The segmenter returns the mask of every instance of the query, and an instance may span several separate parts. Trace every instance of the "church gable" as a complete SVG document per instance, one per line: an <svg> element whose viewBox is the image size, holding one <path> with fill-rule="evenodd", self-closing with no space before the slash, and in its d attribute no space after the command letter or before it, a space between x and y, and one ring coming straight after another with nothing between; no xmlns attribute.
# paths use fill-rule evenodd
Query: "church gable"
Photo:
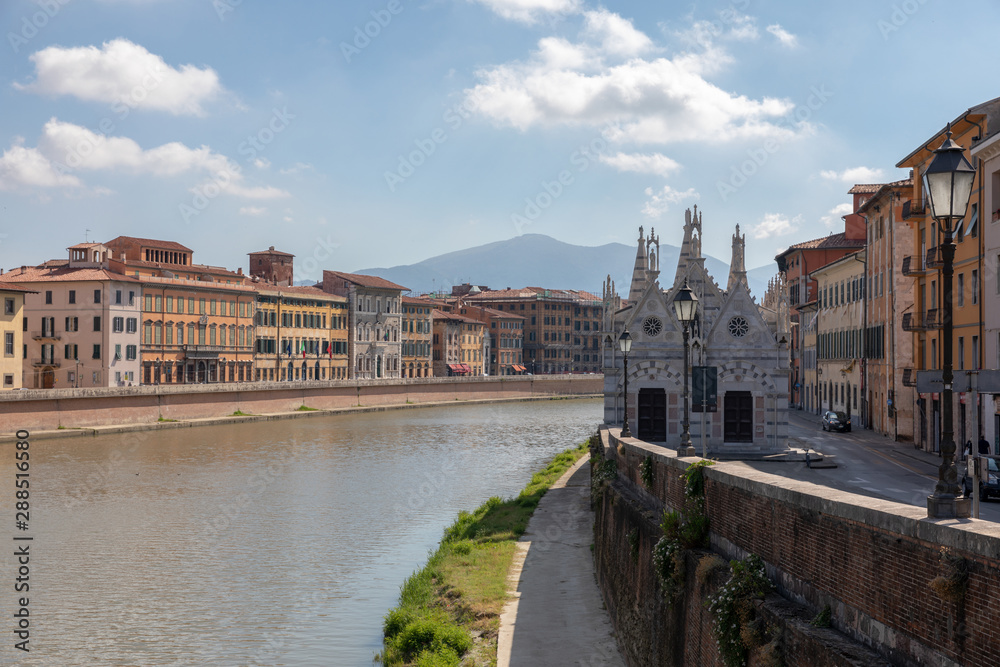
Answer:
<svg viewBox="0 0 1000 667"><path fill-rule="evenodd" d="M704 336L718 318L718 313L726 297L701 262L692 262L681 278L665 295L666 303L672 304L677 293L683 286L686 278L689 286L699 300L697 316L691 331L692 338L699 338ZM673 309L671 304L671 314L673 315ZM680 331L679 322L677 326Z"/></svg>
<svg viewBox="0 0 1000 667"><path fill-rule="evenodd" d="M744 285L738 283L727 297L721 308L717 319L710 331L707 341L710 347L722 348L737 346L745 348L776 348L776 343L773 333Z"/></svg>
<svg viewBox="0 0 1000 667"><path fill-rule="evenodd" d="M656 281L652 280L640 299L627 316L626 325L633 339L633 345L641 347L663 343L672 343L680 340L680 330L675 321L670 303Z"/></svg>

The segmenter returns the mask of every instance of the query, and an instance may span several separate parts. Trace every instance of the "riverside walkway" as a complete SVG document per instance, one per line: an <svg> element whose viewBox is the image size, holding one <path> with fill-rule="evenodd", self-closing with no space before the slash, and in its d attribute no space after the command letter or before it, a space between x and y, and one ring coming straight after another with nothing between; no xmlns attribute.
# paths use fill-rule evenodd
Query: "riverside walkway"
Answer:
<svg viewBox="0 0 1000 667"><path fill-rule="evenodd" d="M510 577L513 599L502 612L498 643L498 667L518 667L532 665L603 667L624 667L624 662L618 650L610 621L596 581L591 546L593 542L593 513L590 507L590 458L585 456L559 479L543 497L519 543Z"/></svg>

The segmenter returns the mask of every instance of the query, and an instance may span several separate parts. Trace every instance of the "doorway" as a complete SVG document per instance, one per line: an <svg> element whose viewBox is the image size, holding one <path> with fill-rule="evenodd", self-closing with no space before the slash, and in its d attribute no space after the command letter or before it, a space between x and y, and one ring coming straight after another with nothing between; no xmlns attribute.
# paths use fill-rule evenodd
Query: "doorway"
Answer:
<svg viewBox="0 0 1000 667"><path fill-rule="evenodd" d="M733 442L748 443L753 442L753 398L750 391L728 391L724 396L724 442Z"/></svg>
<svg viewBox="0 0 1000 667"><path fill-rule="evenodd" d="M654 442L666 442L666 396L664 388L642 388L638 396L638 426L637 437L642 440Z"/></svg>
<svg viewBox="0 0 1000 667"><path fill-rule="evenodd" d="M42 388L47 389L54 388L55 384L55 372L51 369L45 369L41 374Z"/></svg>

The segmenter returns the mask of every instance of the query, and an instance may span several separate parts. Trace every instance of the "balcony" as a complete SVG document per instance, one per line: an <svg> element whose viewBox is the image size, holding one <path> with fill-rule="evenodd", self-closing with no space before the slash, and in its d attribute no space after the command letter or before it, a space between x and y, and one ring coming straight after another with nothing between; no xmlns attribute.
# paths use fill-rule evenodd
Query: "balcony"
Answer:
<svg viewBox="0 0 1000 667"><path fill-rule="evenodd" d="M925 274L926 270L922 265L921 258L918 257L907 256L903 258L902 267L902 274L905 276L917 277Z"/></svg>
<svg viewBox="0 0 1000 667"><path fill-rule="evenodd" d="M916 387L916 374L912 368L907 368L903 370L902 385L908 387Z"/></svg>
<svg viewBox="0 0 1000 667"><path fill-rule="evenodd" d="M943 266L943 259L940 250L940 245L927 250L926 259L926 268L939 268Z"/></svg>
<svg viewBox="0 0 1000 667"><path fill-rule="evenodd" d="M922 199L920 200L912 200L904 202L902 210L902 217L904 220L924 215L926 211L926 199Z"/></svg>
<svg viewBox="0 0 1000 667"><path fill-rule="evenodd" d="M44 330L42 331L36 331L31 334L32 339L37 340L61 340L61 335L53 331Z"/></svg>
<svg viewBox="0 0 1000 667"><path fill-rule="evenodd" d="M39 359L37 358L32 360L32 365L36 367L47 367L58 368L61 366L61 362L53 358L43 358Z"/></svg>
<svg viewBox="0 0 1000 667"><path fill-rule="evenodd" d="M902 321L902 330L910 332L921 332L941 328L941 325L937 309L931 309L924 314L904 313Z"/></svg>

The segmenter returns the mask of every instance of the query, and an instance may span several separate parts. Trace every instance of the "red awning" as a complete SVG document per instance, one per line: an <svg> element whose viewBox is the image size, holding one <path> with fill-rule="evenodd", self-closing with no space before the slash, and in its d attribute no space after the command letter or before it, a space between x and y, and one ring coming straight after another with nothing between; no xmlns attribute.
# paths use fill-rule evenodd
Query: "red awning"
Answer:
<svg viewBox="0 0 1000 667"><path fill-rule="evenodd" d="M455 374L468 374L470 371L469 367L464 364L449 364L448 367L451 372Z"/></svg>

